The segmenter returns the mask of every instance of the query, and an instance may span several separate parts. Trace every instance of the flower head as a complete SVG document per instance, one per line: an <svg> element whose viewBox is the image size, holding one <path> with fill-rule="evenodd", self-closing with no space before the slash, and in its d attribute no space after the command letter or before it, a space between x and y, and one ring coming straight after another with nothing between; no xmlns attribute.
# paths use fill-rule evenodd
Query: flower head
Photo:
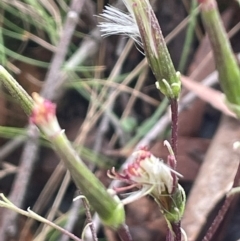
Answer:
<svg viewBox="0 0 240 241"><path fill-rule="evenodd" d="M32 96L34 100L34 107L32 111L32 114L30 118L30 121L37 125L42 125L48 123L56 114L56 105L48 100L47 100L43 98L37 93L33 92Z"/></svg>
<svg viewBox="0 0 240 241"><path fill-rule="evenodd" d="M34 101L34 105L31 116L30 117L30 122L31 122L37 125L47 136L52 137L56 134L62 131L58 123L56 116L56 105L50 101L43 98L37 93L33 93L32 96Z"/></svg>
<svg viewBox="0 0 240 241"><path fill-rule="evenodd" d="M107 6L106 8L100 16L106 22L100 22L99 27L104 36L112 35L115 34L126 35L132 38L136 43L142 47L147 58L149 64L157 80L157 88L165 95L170 98L178 98L181 89L180 76L175 70L160 28L158 21L148 0L123 0L124 3L129 13L125 13L111 6Z"/></svg>
<svg viewBox="0 0 240 241"><path fill-rule="evenodd" d="M133 155L135 156L135 160L131 163L124 169L122 173L117 173L113 167L111 171L112 172L108 172L108 176L112 178L121 180L126 182L130 184L130 186L122 189L125 190L134 187L140 188L140 192L138 194L136 192L136 199L139 198L140 193L143 195L150 194L156 198L162 195L170 195L174 188L174 180L173 176L177 175L182 176L176 172L164 163L163 160L156 157L144 147L137 151ZM123 203L127 203L135 200L135 194L126 199Z"/></svg>
<svg viewBox="0 0 240 241"><path fill-rule="evenodd" d="M184 191L178 183L178 177L181 177L181 175L172 169L160 159L156 157L144 147L134 153L135 158L133 162L128 165L121 173L117 173L113 167L108 173L109 177L123 181L129 184L129 186L121 188L116 189L116 192L127 190L134 187L138 187L139 191L134 192L126 198L122 200L122 203L125 204L132 202L148 194L152 196L158 204L167 221L178 221L181 217L184 209L185 203L185 196ZM169 143L167 143L167 147L170 153L170 156L174 157L171 147Z"/></svg>

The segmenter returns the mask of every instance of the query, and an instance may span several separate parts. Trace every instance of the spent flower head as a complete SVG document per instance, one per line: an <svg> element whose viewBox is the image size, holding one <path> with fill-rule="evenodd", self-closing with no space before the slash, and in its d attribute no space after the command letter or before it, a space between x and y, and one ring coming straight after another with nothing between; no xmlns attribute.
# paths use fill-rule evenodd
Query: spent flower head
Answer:
<svg viewBox="0 0 240 241"><path fill-rule="evenodd" d="M119 35L126 35L131 38L142 48L142 44L139 30L136 23L135 18L133 18L131 14L127 13L124 12L112 6L106 6L103 12L100 16L104 21L105 22L100 22L98 26L99 26L101 33L102 31L102 36Z"/></svg>
<svg viewBox="0 0 240 241"><path fill-rule="evenodd" d="M162 34L158 21L148 0L123 0L123 1L129 13L125 13L111 6L107 6L106 8L100 16L104 21L99 24L100 29L104 36L113 35L115 34L126 35L133 39L136 43L142 47L147 58L150 66L157 80L157 88L169 98L178 98L180 93L181 86L179 73L175 71L174 67Z"/></svg>
<svg viewBox="0 0 240 241"><path fill-rule="evenodd" d="M183 191L177 181L181 175L175 171L162 161L163 160L156 157L144 147L137 151L133 154L135 158L133 162L128 165L121 173L116 172L114 167L113 169L107 173L109 177L123 181L129 184L129 186L123 188L115 189L117 192L127 190L134 187L136 187L140 190L132 193L134 194L128 196L126 199L122 200L123 204L126 204L134 201L148 194L152 196L159 205L161 212L164 214L165 218L172 221L180 220L184 208L182 208L185 204L184 194L182 194ZM182 200L179 199L183 196Z"/></svg>
<svg viewBox="0 0 240 241"><path fill-rule="evenodd" d="M175 172L169 167L160 159L156 157L149 152L145 146L139 150L133 153L133 155L135 158L134 162L130 163L122 173L117 173L113 167L111 171L112 172L108 172L108 176L112 177L112 178L121 180L140 188L145 188L152 191L156 189L159 194L166 193L171 193L173 188L173 182L172 184L173 178L171 172Z"/></svg>

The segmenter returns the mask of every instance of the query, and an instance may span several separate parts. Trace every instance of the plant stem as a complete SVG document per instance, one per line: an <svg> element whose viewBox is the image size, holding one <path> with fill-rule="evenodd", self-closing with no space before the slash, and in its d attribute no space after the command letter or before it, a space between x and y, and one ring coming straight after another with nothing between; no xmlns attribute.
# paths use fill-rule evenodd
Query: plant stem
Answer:
<svg viewBox="0 0 240 241"><path fill-rule="evenodd" d="M68 11L66 20L64 24L62 32L58 43L56 47L57 50L53 57L51 61L51 66L46 76L45 81L47 85L45 83L45 85L41 92L41 95L47 99L54 99L54 98L56 94L54 93L61 88L63 83L60 77L61 69L64 63L71 40L78 22L78 17L82 10L83 5L85 1L86 0L72 0Z"/></svg>
<svg viewBox="0 0 240 241"><path fill-rule="evenodd" d="M173 151L175 155L176 158L177 154L177 148L178 130L178 100L176 99L170 99L171 113L172 122L171 123L171 144ZM175 163L175 167L171 167L175 170L176 169L176 165Z"/></svg>
<svg viewBox="0 0 240 241"><path fill-rule="evenodd" d="M172 230L168 229L168 232L166 236L166 241L180 241L182 240L181 227L181 223L180 221L176 223L171 223Z"/></svg>
<svg viewBox="0 0 240 241"><path fill-rule="evenodd" d="M233 195L227 197L226 198L223 205L219 211L213 222L209 228L206 234L203 239L203 241L210 241L216 232L224 217L229 208L230 205L233 199Z"/></svg>
<svg viewBox="0 0 240 241"><path fill-rule="evenodd" d="M233 52L227 35L221 20L216 1L214 0L198 0L201 4L200 6L202 19L212 47L215 60L216 67L219 74L219 78L222 89L225 94L226 98L226 102L231 110L240 118L240 97L239 93L240 89L240 70L236 59Z"/></svg>
<svg viewBox="0 0 240 241"><path fill-rule="evenodd" d="M117 232L122 241L131 241L133 240L130 233L127 225L121 225L117 230Z"/></svg>
<svg viewBox="0 0 240 241"><path fill-rule="evenodd" d="M84 198L83 197L82 201L85 208L86 215L88 223L90 224L90 228L92 235L92 237L93 241L98 241L97 235L96 232L94 225L92 221L92 216L90 211L90 207L86 199Z"/></svg>
<svg viewBox="0 0 240 241"><path fill-rule="evenodd" d="M173 238L173 234L170 229L168 229L166 237L166 241L174 241Z"/></svg>
<svg viewBox="0 0 240 241"><path fill-rule="evenodd" d="M234 194L229 194L231 195L227 195L222 206L214 220L203 239L203 241L210 241L216 232L220 225L222 221L225 216L225 215L234 199ZM237 173L236 173L233 185L233 188L238 187L239 187L240 181L240 164L238 167Z"/></svg>
<svg viewBox="0 0 240 241"><path fill-rule="evenodd" d="M172 224L172 228L175 234L175 241L181 241L181 235L182 237L181 232L181 221L180 221L176 223L174 223Z"/></svg>
<svg viewBox="0 0 240 241"><path fill-rule="evenodd" d="M0 82L3 83L3 84L17 103L20 103L24 111L27 115L30 115L33 107L33 101L31 98L23 88L18 83L8 72L4 67L0 65Z"/></svg>
<svg viewBox="0 0 240 241"><path fill-rule="evenodd" d="M216 0L198 0L201 5L201 14L205 28L209 36L213 51L217 70L218 70L219 74L219 78L221 86L226 96L226 102L231 110L240 118L240 99L239 95L240 85L240 70L232 50L231 46L221 20L218 9ZM234 198L233 199L233 195L230 195L225 198L224 203L215 219L206 234L203 240L206 241L210 241L217 230ZM240 166L238 169L234 182L233 187L239 186L240 174Z"/></svg>
<svg viewBox="0 0 240 241"><path fill-rule="evenodd" d="M3 207L8 209L25 216L28 217L32 218L38 221L46 224L56 229L64 234L68 236L72 239L76 241L82 241L82 240L73 234L69 232L61 227L50 221L46 219L32 211L28 207L28 211L23 210L14 205L14 204L1 193L0 196L1 198L0 203L0 207Z"/></svg>
<svg viewBox="0 0 240 241"><path fill-rule="evenodd" d="M170 99L171 113L171 144L175 157L175 161L173 164L172 168L175 170L176 170L176 162L177 150L178 132L178 101L175 97L174 99ZM171 223L172 228L174 234L175 234L174 238L173 235L171 233L172 231L170 230L168 231L169 233L167 236L167 241L181 241L181 221L176 222L178 223ZM171 240L168 240L169 239Z"/></svg>

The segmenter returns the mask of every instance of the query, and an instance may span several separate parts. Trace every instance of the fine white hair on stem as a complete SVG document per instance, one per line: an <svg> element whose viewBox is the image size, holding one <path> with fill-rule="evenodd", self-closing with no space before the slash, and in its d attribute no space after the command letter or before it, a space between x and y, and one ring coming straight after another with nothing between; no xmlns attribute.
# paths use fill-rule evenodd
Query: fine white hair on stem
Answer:
<svg viewBox="0 0 240 241"><path fill-rule="evenodd" d="M100 22L98 26L99 27L101 32L102 32L102 36L119 35L126 35L133 39L141 48L142 44L140 35L138 27L134 17L131 13L126 13L112 6L106 6L102 14L98 15L104 20L104 22Z"/></svg>

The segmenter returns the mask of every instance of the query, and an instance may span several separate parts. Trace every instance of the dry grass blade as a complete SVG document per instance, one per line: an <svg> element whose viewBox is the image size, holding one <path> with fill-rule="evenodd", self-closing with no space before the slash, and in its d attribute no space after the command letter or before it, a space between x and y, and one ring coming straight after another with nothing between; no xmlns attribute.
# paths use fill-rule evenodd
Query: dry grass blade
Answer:
<svg viewBox="0 0 240 241"><path fill-rule="evenodd" d="M70 182L71 178L69 172L66 172L65 176L60 187L51 209L46 219L50 221L53 221L59 208L59 207L66 192L66 190ZM44 225L41 229L38 236L35 239L35 241L38 241L45 240L47 235L51 228L50 226L46 225Z"/></svg>
<svg viewBox="0 0 240 241"><path fill-rule="evenodd" d="M16 173L17 171L17 167L9 163L5 162L2 163L3 170L0 171L0 179L4 178L5 177L10 174Z"/></svg>
<svg viewBox="0 0 240 241"><path fill-rule="evenodd" d="M62 180L64 177L65 172L66 174L66 170L62 163L59 163L58 165L52 174L44 188L39 196L39 197L32 209L34 211L37 213L41 213L44 208L46 208L46 204L47 206L49 202L49 199L51 199L55 192L58 187L59 189L59 184ZM19 241L25 241L27 234L28 233L30 228L34 222L34 220L33 219L29 219L25 224L20 235L20 237Z"/></svg>

